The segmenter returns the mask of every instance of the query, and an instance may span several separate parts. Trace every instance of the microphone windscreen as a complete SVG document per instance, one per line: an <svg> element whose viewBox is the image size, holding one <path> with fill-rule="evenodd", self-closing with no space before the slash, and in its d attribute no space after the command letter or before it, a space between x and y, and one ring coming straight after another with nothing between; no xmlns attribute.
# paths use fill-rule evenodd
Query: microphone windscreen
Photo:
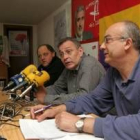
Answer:
<svg viewBox="0 0 140 140"><path fill-rule="evenodd" d="M21 74L17 74L10 78L10 81L12 81L16 84L14 85L17 85L22 82L24 81L22 80L24 80L22 75Z"/></svg>
<svg viewBox="0 0 140 140"><path fill-rule="evenodd" d="M42 72L38 71L34 71L36 72L35 75L35 79L33 81L38 88L38 86L42 86L45 84L43 83L47 81L50 80L50 75L45 71L40 71Z"/></svg>
<svg viewBox="0 0 140 140"><path fill-rule="evenodd" d="M35 74L33 73L29 73L24 79L22 83L19 84L15 87L10 90L10 92L14 92L22 87L24 87L26 85L30 85L32 83L35 78Z"/></svg>
<svg viewBox="0 0 140 140"><path fill-rule="evenodd" d="M23 92L22 93L22 94L15 99L15 101L18 100L24 96L33 88L37 88L39 86L43 86L44 84L44 82L48 81L50 79L50 75L45 71L35 71L32 73L28 74L26 78L24 79L29 82L27 83L31 86L27 86L29 87Z"/></svg>
<svg viewBox="0 0 140 140"><path fill-rule="evenodd" d="M23 82L24 78L21 74L18 74L14 75L12 78L11 76L9 83L3 88L3 92L5 90L8 90L18 85Z"/></svg>
<svg viewBox="0 0 140 140"><path fill-rule="evenodd" d="M22 72L21 70L21 74L25 77L29 74L37 70L36 66L31 64L32 65L27 66Z"/></svg>
<svg viewBox="0 0 140 140"><path fill-rule="evenodd" d="M25 79L28 83L29 84L33 83L34 80L36 75L35 76L36 71L33 72L27 75L27 77Z"/></svg>

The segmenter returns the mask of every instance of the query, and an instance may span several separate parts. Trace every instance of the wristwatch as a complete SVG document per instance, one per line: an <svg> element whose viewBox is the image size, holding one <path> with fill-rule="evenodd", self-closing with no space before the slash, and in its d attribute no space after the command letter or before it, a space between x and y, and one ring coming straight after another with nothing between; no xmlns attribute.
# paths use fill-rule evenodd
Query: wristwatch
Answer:
<svg viewBox="0 0 140 140"><path fill-rule="evenodd" d="M83 132L84 122L84 121L86 117L83 117L79 119L75 124L76 127L79 133Z"/></svg>

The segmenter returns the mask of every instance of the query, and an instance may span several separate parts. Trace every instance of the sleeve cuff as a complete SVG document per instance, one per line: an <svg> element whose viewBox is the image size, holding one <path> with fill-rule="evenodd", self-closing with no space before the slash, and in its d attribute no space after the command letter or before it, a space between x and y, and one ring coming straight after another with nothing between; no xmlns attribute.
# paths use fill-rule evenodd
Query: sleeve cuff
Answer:
<svg viewBox="0 0 140 140"><path fill-rule="evenodd" d="M104 137L103 132L103 124L104 118L97 118L95 119L94 128L94 135L97 137Z"/></svg>

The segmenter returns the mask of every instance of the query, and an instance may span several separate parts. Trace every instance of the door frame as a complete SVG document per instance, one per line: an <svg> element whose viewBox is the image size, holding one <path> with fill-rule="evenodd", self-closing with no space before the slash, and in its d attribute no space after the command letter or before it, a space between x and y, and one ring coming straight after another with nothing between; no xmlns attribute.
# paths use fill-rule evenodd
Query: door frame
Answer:
<svg viewBox="0 0 140 140"><path fill-rule="evenodd" d="M29 57L28 55L29 59L29 64L28 65L32 63L33 63L33 27L31 26L17 25L4 24L3 27L4 31L4 35L8 37L7 38L9 37L9 31L27 31L28 40L29 46ZM9 74L9 72L11 69L12 68L8 68L8 80L12 75ZM11 58L14 56L9 56ZM20 72L19 70L18 74ZM15 75L15 74L13 71L14 75Z"/></svg>

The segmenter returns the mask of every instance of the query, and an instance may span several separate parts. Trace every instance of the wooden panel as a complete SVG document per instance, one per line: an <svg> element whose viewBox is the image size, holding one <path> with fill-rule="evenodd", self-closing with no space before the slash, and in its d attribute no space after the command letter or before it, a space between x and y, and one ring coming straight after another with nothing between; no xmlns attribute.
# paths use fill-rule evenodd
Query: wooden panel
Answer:
<svg viewBox="0 0 140 140"><path fill-rule="evenodd" d="M0 79L7 79L8 75L7 74L7 65L2 62L1 61L0 59Z"/></svg>

